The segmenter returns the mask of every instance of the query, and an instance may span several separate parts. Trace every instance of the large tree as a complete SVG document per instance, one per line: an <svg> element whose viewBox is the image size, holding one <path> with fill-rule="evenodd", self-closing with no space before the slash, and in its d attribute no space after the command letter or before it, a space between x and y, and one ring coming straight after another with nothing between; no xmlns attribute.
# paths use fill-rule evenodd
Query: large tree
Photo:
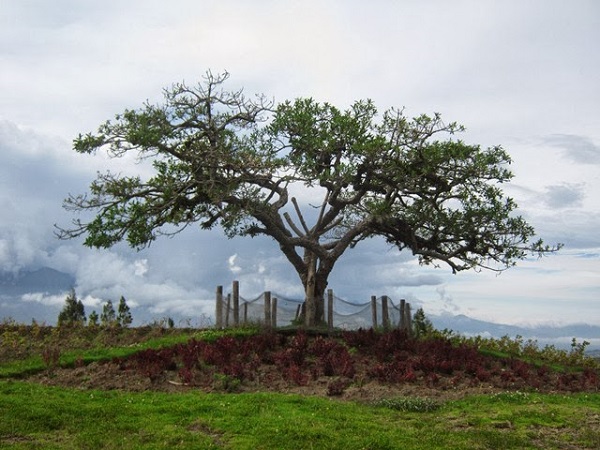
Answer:
<svg viewBox="0 0 600 450"><path fill-rule="evenodd" d="M134 248L144 248L161 234L174 234L194 223L205 229L220 225L228 237L266 235L275 240L298 274L306 293L305 324L312 325L323 319L323 297L329 275L343 252L365 239L379 235L400 250L409 249L423 264L446 263L454 272L481 267L504 271L531 252L553 251L540 240L533 242L534 230L523 218L515 214L516 204L498 187L512 178L509 155L499 146L483 149L456 139L455 134L465 130L455 123L444 123L438 114L407 119L402 110L391 109L380 115L372 101L357 101L346 110L305 98L276 105L260 95L250 100L241 91L228 91L222 87L230 75L208 73L202 82L193 87L178 83L165 90L163 105L146 104L138 110L128 110L101 125L96 133L81 135L73 141L76 152L92 154L101 149L114 159L135 152L140 159L151 160L154 173L146 178L101 172L92 183L88 194L68 196L64 206L69 210L95 212L92 221L74 220L72 228L59 228L59 238L85 237L85 245L106 248L125 239ZM311 204L303 204L291 195L290 189L301 185L310 192Z"/></svg>

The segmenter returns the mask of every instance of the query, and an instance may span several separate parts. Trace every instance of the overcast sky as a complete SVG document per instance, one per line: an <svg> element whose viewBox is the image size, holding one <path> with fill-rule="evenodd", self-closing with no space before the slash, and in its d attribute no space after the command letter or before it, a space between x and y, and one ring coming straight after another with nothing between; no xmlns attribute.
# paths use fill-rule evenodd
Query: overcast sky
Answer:
<svg viewBox="0 0 600 450"><path fill-rule="evenodd" d="M76 134L96 130L98 125L123 110L161 101L162 89L180 80L195 84L207 70L231 72L230 88L244 87L247 94L262 93L278 101L309 96L344 108L356 99L371 98L380 109L405 106L407 115L438 112L448 121L458 121L468 128L463 140L485 146L502 144L514 159L515 180L505 191L516 199L522 213L548 243L566 244L558 255L528 260L501 275L471 272L451 275L449 268L420 268L410 255L393 250L376 240L363 243L342 257L329 280L338 297L357 302L367 301L374 294L407 299L430 314L453 313L503 323L519 324L584 322L600 325L600 51L600 2L595 0L409 1L227 1L54 1L0 0L0 270L13 272L47 266L75 275L78 295L92 308L105 299L125 295L132 306L147 305L157 314L212 315L215 286L241 280L241 296L252 297L266 289L300 299L301 283L274 243L266 239L226 239L217 231L190 230L174 238L158 241L149 249L137 253L122 245L106 251L85 249L80 241L62 242L53 237L53 223L68 224L71 218L60 206L68 193L84 193L98 170L135 171L130 161L78 155L70 147ZM18 301L61 305L65 298L32 294Z"/></svg>

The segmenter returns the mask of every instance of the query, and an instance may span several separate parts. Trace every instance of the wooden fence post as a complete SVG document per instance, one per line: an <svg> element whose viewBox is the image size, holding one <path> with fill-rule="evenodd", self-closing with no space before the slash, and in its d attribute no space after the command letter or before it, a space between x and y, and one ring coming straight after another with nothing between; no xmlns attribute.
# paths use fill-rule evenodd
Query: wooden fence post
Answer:
<svg viewBox="0 0 600 450"><path fill-rule="evenodd" d="M400 303L400 315L398 324L398 328L401 330L405 330L406 321L405 323L406 304L406 300L401 298Z"/></svg>
<svg viewBox="0 0 600 450"><path fill-rule="evenodd" d="M383 297L382 295L382 324L385 331L389 330L390 326L388 307L388 296L384 295Z"/></svg>
<svg viewBox="0 0 600 450"><path fill-rule="evenodd" d="M239 327L239 281L233 281L232 289L233 303L233 322L235 327Z"/></svg>
<svg viewBox="0 0 600 450"><path fill-rule="evenodd" d="M376 329L378 325L377 316L377 300L376 296L372 295L371 298L371 303L372 321L372 325L373 329Z"/></svg>
<svg viewBox="0 0 600 450"><path fill-rule="evenodd" d="M217 286L216 293L216 327L219 329L223 327L223 286Z"/></svg>
<svg viewBox="0 0 600 450"><path fill-rule="evenodd" d="M411 308L410 303L406 303L405 312L405 328L408 335L412 335L412 323Z"/></svg>
<svg viewBox="0 0 600 450"><path fill-rule="evenodd" d="M272 323L271 318L272 311L271 310L271 292L267 290L264 294L264 317L265 327L270 328Z"/></svg>
<svg viewBox="0 0 600 450"><path fill-rule="evenodd" d="M277 326L277 308L278 298L274 297L271 302L272 303L271 308L271 326L274 328L278 327Z"/></svg>
<svg viewBox="0 0 600 450"><path fill-rule="evenodd" d="M231 294L227 294L226 308L225 315L225 328L229 328L230 321L231 305Z"/></svg>
<svg viewBox="0 0 600 450"><path fill-rule="evenodd" d="M327 293L328 301L328 313L327 318L328 328L329 332L333 331L333 303L334 299L333 295L333 291L332 289L328 289Z"/></svg>

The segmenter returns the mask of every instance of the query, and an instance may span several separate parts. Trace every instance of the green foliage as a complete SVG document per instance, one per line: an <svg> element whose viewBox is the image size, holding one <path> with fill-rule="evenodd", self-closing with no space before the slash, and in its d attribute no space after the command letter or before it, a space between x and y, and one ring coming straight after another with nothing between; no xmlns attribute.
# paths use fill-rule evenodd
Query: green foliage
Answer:
<svg viewBox="0 0 600 450"><path fill-rule="evenodd" d="M88 318L88 326L93 327L97 327L99 324L99 317L96 311L94 309L90 314Z"/></svg>
<svg viewBox="0 0 600 450"><path fill-rule="evenodd" d="M518 335L513 338L506 336L497 339L493 338L484 338L479 336L467 338L454 335L454 340L473 344L483 351L520 358L539 363L551 364L563 367L596 367L600 368L598 361L586 355L585 350L589 344L586 340L579 344L575 338L572 339L571 350L558 349L553 345L547 345L540 347L537 341L531 339L525 340L522 336Z"/></svg>
<svg viewBox="0 0 600 450"><path fill-rule="evenodd" d="M129 326L133 321L129 306L127 304L125 298L121 296L119 301L118 308L118 312L116 320L119 325L125 327Z"/></svg>
<svg viewBox="0 0 600 450"><path fill-rule="evenodd" d="M116 313L110 299L103 305L103 309L100 318L102 326L107 327L113 326L117 324Z"/></svg>
<svg viewBox="0 0 600 450"><path fill-rule="evenodd" d="M214 342L220 338L225 336L229 336L239 338L256 335L260 333L263 330L258 326L254 327L244 327L225 329L220 330L218 329L207 329L198 331L196 335L197 339L200 339L207 342Z"/></svg>
<svg viewBox="0 0 600 450"><path fill-rule="evenodd" d="M68 325L66 326L81 325L85 324L86 318L84 306L80 300L78 300L74 289L71 289L65 300L65 304L58 317L58 325L61 326Z"/></svg>
<svg viewBox="0 0 600 450"><path fill-rule="evenodd" d="M415 337L419 338L426 337L432 335L434 328L432 323L426 316L423 309L419 308L414 314L412 323L413 325L413 330Z"/></svg>
<svg viewBox="0 0 600 450"><path fill-rule="evenodd" d="M238 392L242 382L238 379L229 375L218 373L213 374L214 379L213 388L218 391L232 393Z"/></svg>

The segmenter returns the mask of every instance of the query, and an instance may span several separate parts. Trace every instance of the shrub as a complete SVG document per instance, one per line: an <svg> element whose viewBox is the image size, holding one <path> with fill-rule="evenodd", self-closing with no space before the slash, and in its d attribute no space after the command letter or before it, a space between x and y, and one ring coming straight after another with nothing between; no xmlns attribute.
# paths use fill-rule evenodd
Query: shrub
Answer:
<svg viewBox="0 0 600 450"><path fill-rule="evenodd" d="M338 378L329 382L327 388L327 396L338 396L342 395L349 386L350 386L351 382L349 379Z"/></svg>
<svg viewBox="0 0 600 450"><path fill-rule="evenodd" d="M60 356L61 353L59 348L54 346L46 346L42 351L42 358L46 367L48 371L52 371L59 366Z"/></svg>

